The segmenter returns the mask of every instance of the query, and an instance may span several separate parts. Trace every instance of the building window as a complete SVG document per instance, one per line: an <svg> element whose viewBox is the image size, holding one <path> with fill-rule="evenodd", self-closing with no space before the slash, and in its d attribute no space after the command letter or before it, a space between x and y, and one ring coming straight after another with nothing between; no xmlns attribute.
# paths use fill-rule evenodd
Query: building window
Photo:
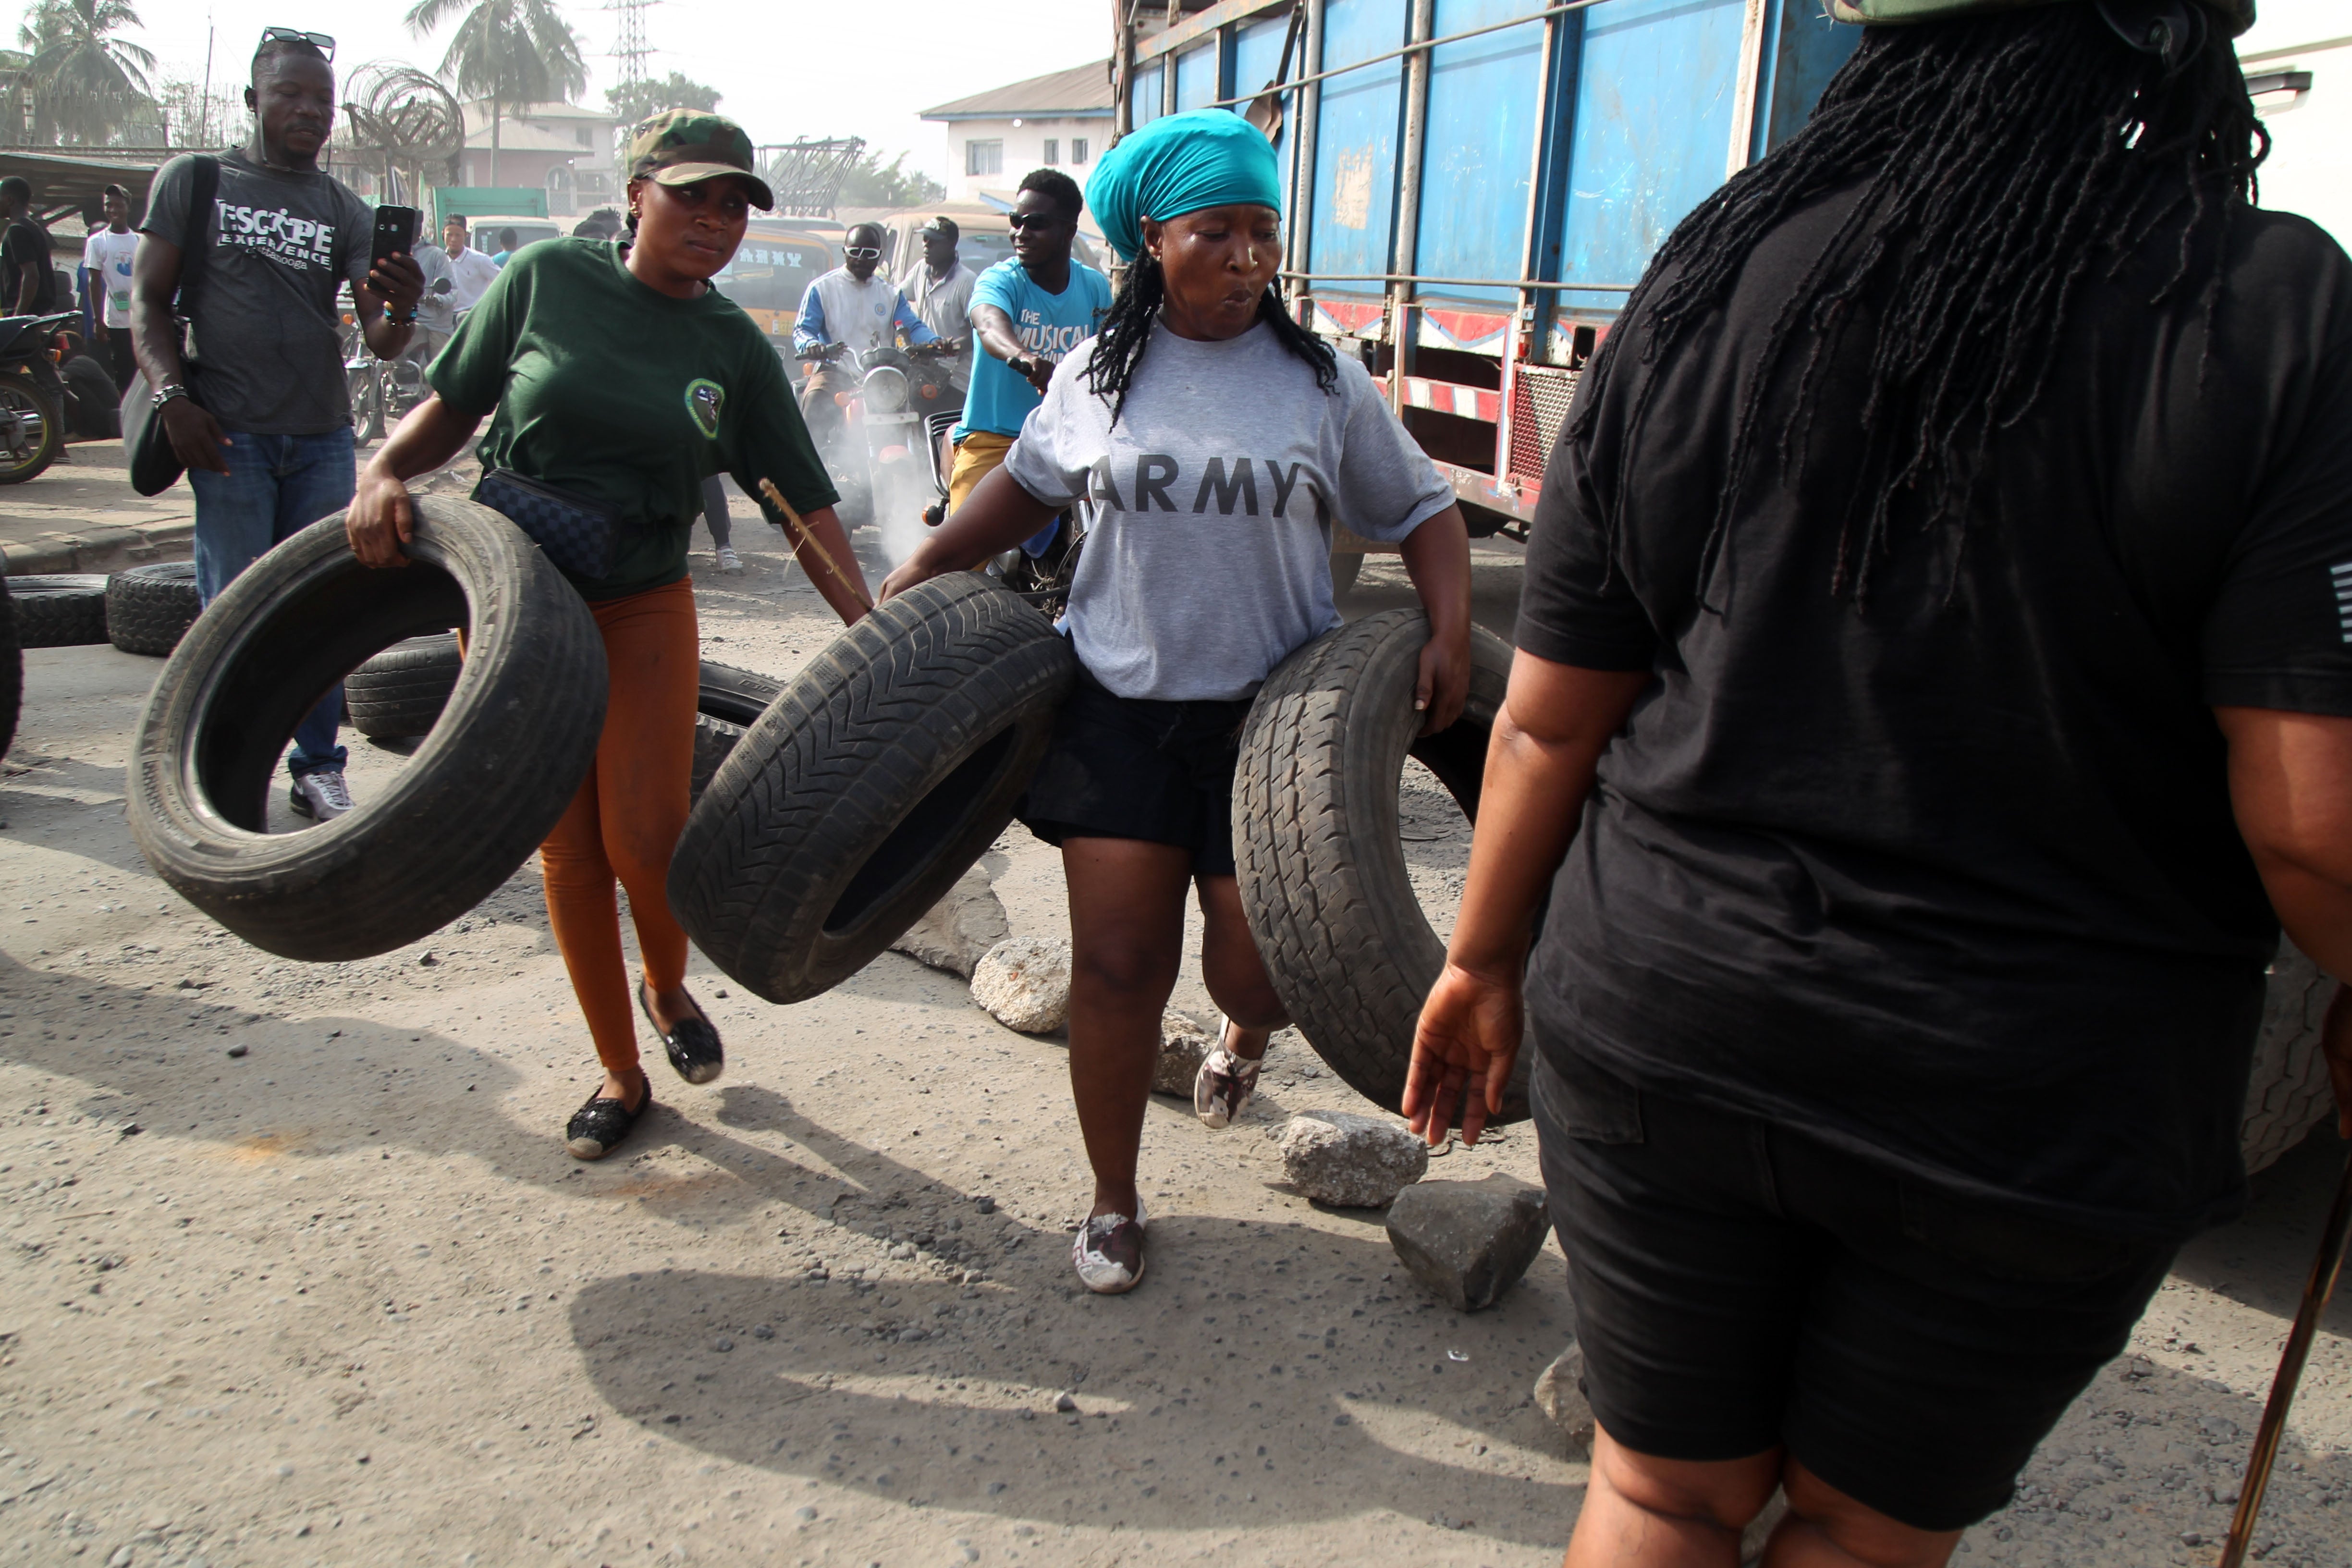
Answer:
<svg viewBox="0 0 2352 1568"><path fill-rule="evenodd" d="M591 129L584 126L575 127L575 138L578 144L583 147L589 147L593 145Z"/></svg>
<svg viewBox="0 0 2352 1568"><path fill-rule="evenodd" d="M1058 139L1049 138L1043 141L1043 163L1048 166L1057 165L1060 162L1060 144Z"/></svg>
<svg viewBox="0 0 2352 1568"><path fill-rule="evenodd" d="M1074 164L1083 164L1087 162L1089 150L1087 139L1083 138L1074 138L1071 142L1070 162Z"/></svg>
<svg viewBox="0 0 2352 1568"><path fill-rule="evenodd" d="M1003 144L1002 140L973 141L966 142L966 174L971 176L1001 174L1003 170Z"/></svg>

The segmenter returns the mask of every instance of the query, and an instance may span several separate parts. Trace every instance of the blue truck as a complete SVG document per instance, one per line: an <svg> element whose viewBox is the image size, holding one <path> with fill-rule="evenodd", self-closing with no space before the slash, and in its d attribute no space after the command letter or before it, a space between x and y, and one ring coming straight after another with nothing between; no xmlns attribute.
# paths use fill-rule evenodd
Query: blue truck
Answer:
<svg viewBox="0 0 2352 1568"><path fill-rule="evenodd" d="M1857 40L1859 29L1831 24L1811 0L1124 0L1113 66L1121 132L1165 113L1215 105L1246 114L1275 135L1290 191L1285 286L1303 323L1364 359L1408 428L1451 480L1476 534L1525 538L1548 458L1580 372L1655 249L1677 221L1727 177L1796 132Z"/></svg>

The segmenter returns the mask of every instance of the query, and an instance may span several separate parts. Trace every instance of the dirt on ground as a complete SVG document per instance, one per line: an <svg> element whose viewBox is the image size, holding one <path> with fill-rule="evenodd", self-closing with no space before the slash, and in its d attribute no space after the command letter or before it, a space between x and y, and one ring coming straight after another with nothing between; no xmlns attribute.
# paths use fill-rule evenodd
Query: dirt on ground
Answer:
<svg viewBox="0 0 2352 1568"><path fill-rule="evenodd" d="M1465 1318L1435 1302L1396 1262L1375 1213L1323 1209L1286 1190L1274 1137L1295 1110L1366 1107L1288 1033L1244 1121L1212 1134L1177 1100L1154 1100L1145 1135L1151 1272L1133 1295L1097 1299L1076 1289L1066 1251L1090 1188L1068 1095L1063 1041L1012 1034L972 1005L962 982L893 953L817 1001L771 1008L696 959L690 983L728 1040L727 1078L698 1089L653 1067L659 1110L614 1159L574 1163L559 1132L597 1077L529 865L480 909L426 941L366 963L309 966L267 956L209 923L146 872L123 821L122 763L157 661L86 647L26 655L26 710L0 798L0 1564L622 1564L692 1562L934 1568L968 1563L1556 1563L1587 1473L1529 1396L1574 1326L1556 1245L1496 1309ZM2100 1375L2033 1462L2016 1504L1968 1534L1959 1561L2073 1565L2210 1563L2343 1147L2324 1131L2260 1180L2247 1217L2191 1245L2121 1361ZM2260 1537L2264 1562L2325 1568L2352 1562L2347 1309L2316 1347ZM744 574L710 576L706 541L695 559L707 658L789 676L835 629L770 529L739 521ZM1066 931L1056 858L1015 826L986 859L1016 934ZM1404 824L1418 889L1437 908L1458 891L1465 832L1441 794L1412 789ZM1532 1133L1520 1127L1433 1163L1431 1179L1537 1173ZM1393 560L1374 559L1350 612L1411 602ZM1514 564L1481 554L1481 618L1507 621ZM351 736L362 801L408 759ZM1191 960L1174 1005L1213 1016Z"/></svg>

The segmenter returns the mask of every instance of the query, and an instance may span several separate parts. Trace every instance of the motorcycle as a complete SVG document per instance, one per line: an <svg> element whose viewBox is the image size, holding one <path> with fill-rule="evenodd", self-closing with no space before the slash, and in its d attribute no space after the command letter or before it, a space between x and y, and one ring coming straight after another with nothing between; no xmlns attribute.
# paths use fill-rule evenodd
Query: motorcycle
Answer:
<svg viewBox="0 0 2352 1568"><path fill-rule="evenodd" d="M79 311L41 316L0 317L0 483L21 483L42 473L60 453L66 437L66 385L58 368L58 334L79 321Z"/></svg>
<svg viewBox="0 0 2352 1568"><path fill-rule="evenodd" d="M342 347L355 444L364 446L383 436L431 395L424 374L433 355L425 331L420 327L402 353L389 362L379 360L369 347L355 315L345 314ZM429 291L439 297L453 291L449 279L436 279Z"/></svg>
<svg viewBox="0 0 2352 1568"><path fill-rule="evenodd" d="M1003 552L984 564L984 573L1057 622L1066 609L1086 534L1081 512L1075 507L1057 514L1055 531L1042 552L1032 556L1024 545ZM958 410L929 414L923 421L923 447L934 498L921 513L927 526L937 527L946 519L953 458L948 436L961 416Z"/></svg>
<svg viewBox="0 0 2352 1568"><path fill-rule="evenodd" d="M834 395L844 415L843 435L824 455L840 498L836 509L846 529L879 521L881 507L898 503L916 489L914 448L925 446L925 422L945 411L951 425L955 413L939 407L953 398L944 363L961 351L960 340L943 340L906 349L887 343L861 353L838 343L802 356L807 374L816 374L827 364L846 363L856 372L856 386ZM937 474L936 453L931 454L931 468Z"/></svg>

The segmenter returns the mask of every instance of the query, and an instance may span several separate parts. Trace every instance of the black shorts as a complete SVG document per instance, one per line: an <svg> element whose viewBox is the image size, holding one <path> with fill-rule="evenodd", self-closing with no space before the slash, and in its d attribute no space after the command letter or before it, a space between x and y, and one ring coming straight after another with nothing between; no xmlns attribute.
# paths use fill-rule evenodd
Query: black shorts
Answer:
<svg viewBox="0 0 2352 1568"><path fill-rule="evenodd" d="M2082 1232L1946 1194L1769 1121L1638 1089L1572 1057L1557 1071L1539 1051L1533 1073L1536 1116L1551 1215L1570 1266L1589 1396L1599 1425L1625 1447L1659 1458L1720 1462L1780 1446L1829 1484L1899 1521L1929 1531L1961 1529L2003 1508L2024 1461L2099 1368L2119 1353L2177 1252L2178 1243Z"/></svg>
<svg viewBox="0 0 2352 1568"><path fill-rule="evenodd" d="M1015 814L1040 838L1057 847L1072 837L1121 838L1171 845L1192 850L1195 876L1233 876L1235 872L1231 825L1231 796L1241 734L1252 705L1251 700L1173 702L1121 698L1108 691L1081 668L1076 685L1058 715L1050 746Z"/></svg>

